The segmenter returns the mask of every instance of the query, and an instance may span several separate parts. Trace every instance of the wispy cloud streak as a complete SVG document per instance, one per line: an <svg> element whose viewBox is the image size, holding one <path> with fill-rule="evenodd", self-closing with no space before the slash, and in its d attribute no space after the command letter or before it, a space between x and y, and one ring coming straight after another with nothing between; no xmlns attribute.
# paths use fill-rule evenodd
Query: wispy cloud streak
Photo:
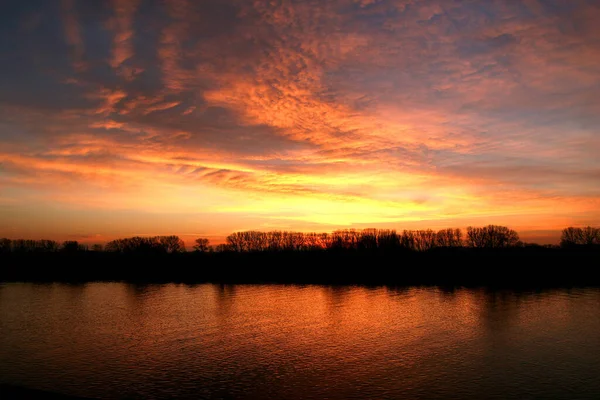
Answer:
<svg viewBox="0 0 600 400"><path fill-rule="evenodd" d="M139 0L112 0L114 5L114 17L111 22L114 33L110 63L110 66L129 79L133 70L124 68L124 63L133 57L134 51L132 42L134 34L133 24L136 11L139 4Z"/></svg>

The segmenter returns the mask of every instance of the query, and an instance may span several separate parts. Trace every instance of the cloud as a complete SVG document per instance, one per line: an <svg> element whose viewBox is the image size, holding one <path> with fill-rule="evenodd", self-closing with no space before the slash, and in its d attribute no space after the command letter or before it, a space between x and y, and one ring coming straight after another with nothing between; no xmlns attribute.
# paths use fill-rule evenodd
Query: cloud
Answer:
<svg viewBox="0 0 600 400"><path fill-rule="evenodd" d="M184 52L183 47L183 43L189 30L189 25L194 21L194 12L190 3L186 0L175 0L166 3L167 12L171 20L163 29L161 35L158 47L158 54L161 64L165 89L176 93L188 89L189 85L193 85L194 79L194 72L189 70L184 69L181 65L181 59Z"/></svg>
<svg viewBox="0 0 600 400"><path fill-rule="evenodd" d="M107 116L117 111L117 106L121 101L127 97L127 93L122 90L118 89L101 88L98 92L88 94L88 98L101 101L100 105L94 111L93 109L93 114L99 114L105 116Z"/></svg>
<svg viewBox="0 0 600 400"><path fill-rule="evenodd" d="M15 205L22 194L53 204L115 210L120 207L158 213L165 205L189 212L200 209L236 218L244 214L256 224L284 223L290 226L346 226L354 224L417 224L432 221L445 226L497 218L524 224L528 216L537 222L529 230L555 229L558 222L600 222L597 191L600 107L599 6L593 2L551 2L531 0L508 2L457 2L408 0L337 0L319 3L227 0L149 2L117 0L104 4L64 0L57 9L41 4L27 30L10 21L25 21L31 10L17 7L3 19L5 32L15 32L17 40L0 46L8 61L0 65L0 125L2 178L12 189L1 201Z"/></svg>
<svg viewBox="0 0 600 400"><path fill-rule="evenodd" d="M63 15L64 21L64 28L65 40L72 50L73 68L77 71L85 70L86 66L84 59L85 47L81 32L81 28L75 10L75 0L62 0Z"/></svg>
<svg viewBox="0 0 600 400"><path fill-rule="evenodd" d="M133 57L134 53L133 46L133 38L134 34L133 25L134 17L139 4L139 0L113 0L115 15L111 22L114 34L110 64L118 73L126 77L131 78L132 70L125 68L124 63Z"/></svg>

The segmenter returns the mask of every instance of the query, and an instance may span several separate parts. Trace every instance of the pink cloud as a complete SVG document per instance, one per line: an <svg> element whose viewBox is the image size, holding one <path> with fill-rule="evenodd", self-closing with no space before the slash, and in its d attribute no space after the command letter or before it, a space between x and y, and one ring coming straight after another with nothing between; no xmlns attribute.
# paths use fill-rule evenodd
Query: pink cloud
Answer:
<svg viewBox="0 0 600 400"><path fill-rule="evenodd" d="M256 224L272 223L337 226L356 224L417 224L432 221L444 226L489 218L521 223L529 216L536 221L531 230L553 229L569 221L599 221L597 192L594 185L598 172L597 154L600 148L597 126L600 52L597 47L599 6L581 2L561 13L539 1L473 2L354 0L319 2L197 2L180 0L154 4L131 1L113 1L108 31L100 31L87 19L92 14L104 19L98 8L86 11L84 3L63 2L61 28L77 78L53 64L35 81L36 89L9 92L3 97L1 158L12 190L32 190L48 202L114 210L120 204L160 213L162 203L190 212L199 207L231 215L252 215ZM107 53L113 73L105 71ZM2 195L5 203L19 199ZM77 67L85 58L87 69Z"/></svg>
<svg viewBox="0 0 600 400"><path fill-rule="evenodd" d="M133 27L133 22L135 14L139 4L139 0L113 0L115 16L111 23L114 33L114 37L112 47L112 51L110 63L111 67L127 78L132 78L133 69L123 68L123 64L128 60L132 58L134 54L132 39L134 34Z"/></svg>

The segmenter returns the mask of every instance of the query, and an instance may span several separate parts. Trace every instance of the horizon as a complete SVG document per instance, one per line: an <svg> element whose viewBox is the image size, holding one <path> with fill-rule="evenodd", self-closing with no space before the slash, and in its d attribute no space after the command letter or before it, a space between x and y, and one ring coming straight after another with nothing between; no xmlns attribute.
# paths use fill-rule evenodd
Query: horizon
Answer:
<svg viewBox="0 0 600 400"><path fill-rule="evenodd" d="M200 238L209 239L209 246L215 246L227 243L227 236L240 232L259 232L263 233L274 232L296 232L305 234L309 233L326 234L333 234L337 231L343 231L347 230L359 232L373 230L379 230L382 228L372 228L368 227L357 229L350 227L340 229L331 231L309 231L265 230L254 230L230 232L226 235L212 237L195 234L188 234L178 235L171 233L143 234L145 233L136 234L126 237L115 237L102 241L91 238L79 238L75 235L72 235L63 240L58 238L26 236L27 237L0 237L0 239L19 240L50 240L54 241L58 244L74 241L86 246L99 245L105 246L109 241L134 237L142 237L146 238L157 237L162 237L175 235L184 242L184 248L187 250L193 249L195 240ZM559 245L562 231L568 227L560 231L546 231L522 232L514 231L518 234L520 242L524 244L551 245ZM444 227L436 229L427 228L421 229L395 229L388 229L400 235L405 231L411 232L432 230L434 232L442 231L448 229L459 229L461 234L465 235L468 227ZM502 225L491 224L487 224L482 227L494 225L498 226ZM528 240L531 238L541 238L541 240ZM573 227L576 228L584 228L582 227Z"/></svg>
<svg viewBox="0 0 600 400"><path fill-rule="evenodd" d="M14 39L0 43L0 237L33 239L76 240L85 244L103 244L119 237L177 235L189 246L199 236L219 245L231 232L281 230L305 232L371 228L405 230L456 228L494 224L514 228L525 243L558 244L563 227L600 226L600 67L600 3L582 0L448 3L442 0L337 0L325 3L281 2L115 0L111 2L40 1L10 2L0 17L3 35Z"/></svg>

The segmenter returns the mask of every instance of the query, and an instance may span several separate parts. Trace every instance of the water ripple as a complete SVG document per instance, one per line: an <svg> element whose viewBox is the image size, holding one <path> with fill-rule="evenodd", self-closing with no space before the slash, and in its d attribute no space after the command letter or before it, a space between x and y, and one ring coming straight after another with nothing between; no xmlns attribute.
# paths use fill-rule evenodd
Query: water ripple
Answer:
<svg viewBox="0 0 600 400"><path fill-rule="evenodd" d="M309 399L420 398L435 399L462 398L495 399L513 398L596 399L600 397L600 334L600 291L596 289L555 290L540 292L503 292L482 290L422 288L371 288L354 286L232 285L133 285L118 283L98 283L82 285L2 284L0 288L0 382L82 396L101 398L256 398Z"/></svg>

